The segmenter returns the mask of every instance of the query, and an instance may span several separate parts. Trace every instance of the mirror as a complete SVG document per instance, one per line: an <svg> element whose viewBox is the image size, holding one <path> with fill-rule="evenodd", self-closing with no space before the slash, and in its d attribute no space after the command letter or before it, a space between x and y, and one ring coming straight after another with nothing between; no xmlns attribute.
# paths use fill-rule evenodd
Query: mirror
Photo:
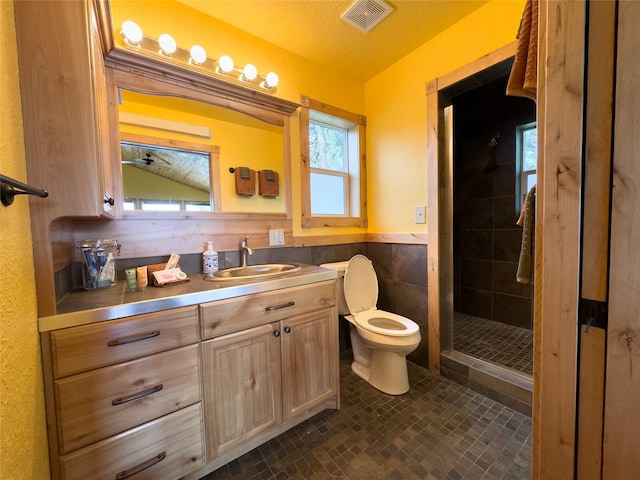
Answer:
<svg viewBox="0 0 640 480"><path fill-rule="evenodd" d="M194 150L187 145L178 145L176 141L172 147L161 146L164 142L159 138L136 136L124 134L121 137L121 154L124 200L123 207L125 211L137 210L152 211L217 211L219 207L212 190L212 185L219 183L212 179L212 170L218 169L217 147L213 147L212 152Z"/></svg>
<svg viewBox="0 0 640 480"><path fill-rule="evenodd" d="M284 137L283 126L271 124L246 114L219 106L184 98L143 93L121 88L119 98L119 118L124 196L124 210L165 211L204 211L270 213L286 213L284 194L273 197L261 197L257 191L253 196L237 195L235 189L235 177L229 171L245 165L257 172L264 169L278 172L281 180L285 170Z"/></svg>

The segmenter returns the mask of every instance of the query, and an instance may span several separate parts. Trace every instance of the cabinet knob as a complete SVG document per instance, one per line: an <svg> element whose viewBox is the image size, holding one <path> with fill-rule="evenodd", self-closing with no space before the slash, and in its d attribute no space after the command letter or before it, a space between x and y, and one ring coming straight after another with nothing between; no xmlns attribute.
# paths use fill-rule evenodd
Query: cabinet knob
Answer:
<svg viewBox="0 0 640 480"><path fill-rule="evenodd" d="M288 334L289 333L291 332L291 328L288 326L284 328L284 332Z"/></svg>
<svg viewBox="0 0 640 480"><path fill-rule="evenodd" d="M275 337L279 337L280 336L280 332L281 331L277 330L273 332L273 334Z"/></svg>
<svg viewBox="0 0 640 480"><path fill-rule="evenodd" d="M105 195L104 203L109 205L114 206L115 202L113 198Z"/></svg>

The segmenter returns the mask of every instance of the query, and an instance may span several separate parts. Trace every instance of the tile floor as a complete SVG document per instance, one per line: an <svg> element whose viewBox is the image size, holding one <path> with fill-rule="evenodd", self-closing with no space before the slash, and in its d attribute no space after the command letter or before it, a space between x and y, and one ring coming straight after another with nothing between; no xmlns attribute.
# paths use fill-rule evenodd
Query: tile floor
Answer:
<svg viewBox="0 0 640 480"><path fill-rule="evenodd" d="M533 330L513 326L458 312L454 312L454 350L485 361L514 369L522 373L532 375L533 369Z"/></svg>
<svg viewBox="0 0 640 480"><path fill-rule="evenodd" d="M406 395L395 397L381 393L351 372L348 350L341 358L341 411L325 411L212 473L201 480L228 479L324 479L371 480L375 479L478 480L522 480L530 478L531 447L531 422L530 418L421 367L409 362L410 391Z"/></svg>

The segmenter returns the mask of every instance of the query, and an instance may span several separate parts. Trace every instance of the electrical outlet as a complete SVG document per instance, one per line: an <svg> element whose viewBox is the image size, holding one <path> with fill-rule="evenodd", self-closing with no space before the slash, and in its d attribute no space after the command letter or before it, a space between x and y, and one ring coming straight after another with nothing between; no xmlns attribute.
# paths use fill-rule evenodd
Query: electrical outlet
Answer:
<svg viewBox="0 0 640 480"><path fill-rule="evenodd" d="M284 230L282 229L272 229L274 230L269 230L269 242L270 246L277 246L284 245Z"/></svg>
<svg viewBox="0 0 640 480"><path fill-rule="evenodd" d="M415 209L414 218L414 222L417 224L425 224L426 222L426 206L422 205L423 206L416 206Z"/></svg>

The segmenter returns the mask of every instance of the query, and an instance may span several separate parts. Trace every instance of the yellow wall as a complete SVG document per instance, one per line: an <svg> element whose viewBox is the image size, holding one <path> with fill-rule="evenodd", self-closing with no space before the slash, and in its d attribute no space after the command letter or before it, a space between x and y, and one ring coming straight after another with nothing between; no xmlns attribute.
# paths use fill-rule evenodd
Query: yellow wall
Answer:
<svg viewBox="0 0 640 480"><path fill-rule="evenodd" d="M201 44L212 58L226 54L231 56L236 64L241 65L251 62L256 66L259 72L276 71L280 78L276 96L299 103L301 94L358 114L364 114L364 88L363 84L343 74L331 71L292 53L210 17L205 17L200 13L176 1L133 2L128 0L112 0L113 27L118 32L124 20L132 20L138 23L145 34L156 38L163 33L171 33L181 48L188 48L194 44ZM292 202L293 231L295 236L364 232L364 229L301 229L300 224L301 213L300 196L300 172L299 123L296 113L291 120ZM226 178L221 156L222 182ZM247 199L238 199L239 203ZM152 9L153 15L148 14Z"/></svg>
<svg viewBox="0 0 640 480"><path fill-rule="evenodd" d="M49 479L48 452L45 421L43 388L37 327L37 311L28 199L20 195L10 207L0 206L0 477L4 480ZM26 171L19 86L13 6L13 2L0 0L0 173L24 182L26 178Z"/></svg>
<svg viewBox="0 0 640 480"><path fill-rule="evenodd" d="M449 73L513 41L517 32L524 5L524 0L494 0L480 8L430 41L426 43L374 78L365 85L366 113L367 117L368 191L369 233L427 233L427 225L414 223L414 207L420 205L426 205L427 191L426 164L426 101L425 86L431 80Z"/></svg>
<svg viewBox="0 0 640 480"><path fill-rule="evenodd" d="M367 231L373 233L427 233L427 224L414 224L414 207L426 204L427 189L426 166L426 82L446 74L514 40L524 7L524 0L492 0L363 85L335 72L328 71L310 62L214 19L204 20L200 14L182 4L170 1L155 2L153 19L144 13L149 3L114 0L113 5L114 25L117 30L125 19L136 20L147 34L156 37L169 30L183 47L200 42L213 57L228 54L239 63L254 62L260 71L276 70L281 78L277 96L298 102L300 93L355 113L364 113L367 117L367 195L369 226ZM292 157L293 231L295 236L354 233L362 229L331 228L300 229L300 202L298 122L295 114L292 123ZM199 32L208 30L212 35L202 37ZM182 22L173 22L177 16Z"/></svg>
<svg viewBox="0 0 640 480"><path fill-rule="evenodd" d="M346 77L327 71L312 63L221 23L204 23L195 11L174 2L158 2L149 16L150 2L134 2L118 0L114 2L115 25L120 25L125 17L138 20L151 35L158 36L169 25L173 34L187 45L198 41L215 55L226 53L241 62L255 62L259 71L276 70L282 79L277 96L298 102L300 92L349 111L366 114L368 118L368 177L369 231L391 233L426 232L426 226L413 224L413 206L426 203L426 83L512 41L521 16L524 0L493 0L364 85ZM49 477L40 357L36 323L36 299L28 203L24 197L18 197L12 207L0 207L0 416L0 478L5 479L45 479ZM26 179L22 134L12 1L0 1L0 86L1 92L0 127L1 173L22 180ZM298 235L320 233L299 229L299 183L297 121L295 115L292 122L293 165L294 231ZM321 233L347 233L347 230L333 229ZM216 32L202 39L197 32ZM147 28L145 21L152 21L155 26ZM216 51L221 45L225 46L225 52Z"/></svg>

